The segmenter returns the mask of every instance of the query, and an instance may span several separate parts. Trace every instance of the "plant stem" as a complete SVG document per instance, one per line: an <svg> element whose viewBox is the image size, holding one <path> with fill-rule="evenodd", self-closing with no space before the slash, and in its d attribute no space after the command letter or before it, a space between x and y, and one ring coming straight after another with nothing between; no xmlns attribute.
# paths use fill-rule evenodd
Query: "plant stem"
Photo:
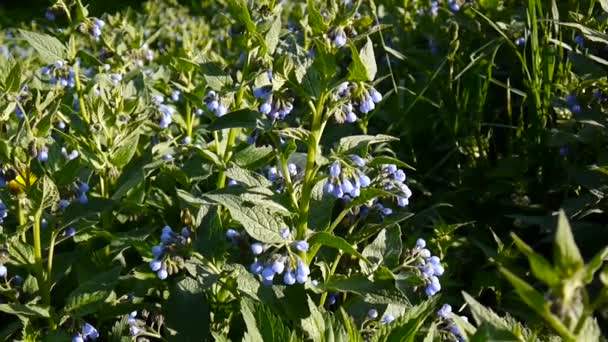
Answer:
<svg viewBox="0 0 608 342"><path fill-rule="evenodd" d="M338 252L335 259L332 264L331 268L327 277L326 282L328 282L331 278L335 272L342 256L342 252ZM324 292L321 297L319 306L323 306L325 303L327 295L327 292Z"/></svg>
<svg viewBox="0 0 608 342"><path fill-rule="evenodd" d="M315 161L319 144L323 131L324 125L322 124L323 118L323 113L325 98L325 94L321 94L317 103L316 107L312 106L313 110L313 119L311 128L311 132L308 139L307 146L308 147L306 165L304 181L302 189L302 194L300 202L300 207L297 230L297 239L303 239L307 230L310 204L312 191L314 185L313 182L315 175Z"/></svg>
<svg viewBox="0 0 608 342"><path fill-rule="evenodd" d="M80 82L79 71L79 67L78 63L75 63L73 68L74 72L75 86L80 108L80 113L81 113L84 120L87 124L90 124L90 118L87 111L86 104L82 90Z"/></svg>

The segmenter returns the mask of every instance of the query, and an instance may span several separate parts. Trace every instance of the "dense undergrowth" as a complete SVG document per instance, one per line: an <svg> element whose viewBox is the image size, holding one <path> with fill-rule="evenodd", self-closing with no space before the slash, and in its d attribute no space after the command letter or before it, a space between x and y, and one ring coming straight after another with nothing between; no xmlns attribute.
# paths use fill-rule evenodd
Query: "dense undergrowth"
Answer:
<svg viewBox="0 0 608 342"><path fill-rule="evenodd" d="M137 8L104 13L102 4L92 4L96 17L79 0L56 2L32 21L4 18L0 40L0 337L6 340L43 341L247 340L256 341L600 341L608 331L608 288L606 207L608 86L606 82L607 1L313 1L150 1Z"/></svg>

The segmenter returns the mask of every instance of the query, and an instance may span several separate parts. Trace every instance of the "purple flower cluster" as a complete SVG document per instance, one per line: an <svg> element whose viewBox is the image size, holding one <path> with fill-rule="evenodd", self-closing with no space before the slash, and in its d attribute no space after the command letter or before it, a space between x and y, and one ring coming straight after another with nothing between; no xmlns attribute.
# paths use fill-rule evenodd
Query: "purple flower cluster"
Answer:
<svg viewBox="0 0 608 342"><path fill-rule="evenodd" d="M168 253L169 249L173 250L177 247L182 247L189 243L190 231L187 227L184 227L179 234L174 232L170 226L165 226L162 230L160 240L161 240L161 244L152 247L151 251L154 257L154 258L149 264L150 269L157 274L157 277L162 280L167 279L168 275L165 263L165 257Z"/></svg>
<svg viewBox="0 0 608 342"><path fill-rule="evenodd" d="M581 112L581 106L578 101L576 97L573 93L569 93L566 97L566 101L568 105L569 105L572 112L572 113L577 114Z"/></svg>
<svg viewBox="0 0 608 342"><path fill-rule="evenodd" d="M260 112L272 120L283 120L290 114L293 109L293 99L289 98L283 98L280 93L274 94L269 86L257 88L253 91L253 96L264 102L258 108Z"/></svg>
<svg viewBox="0 0 608 342"><path fill-rule="evenodd" d="M71 160L75 159L79 157L79 152L75 149L68 153L67 149L64 147L62 147L61 150L62 155L63 155L66 159Z"/></svg>
<svg viewBox="0 0 608 342"><path fill-rule="evenodd" d="M72 67L67 65L63 60L57 60L55 63L42 68L41 73L44 77L48 77L48 82L53 85L58 85L64 88L75 88L75 72Z"/></svg>
<svg viewBox="0 0 608 342"><path fill-rule="evenodd" d="M8 272L7 271L7 267L5 265L1 264L0 265L0 278L4 278L6 277Z"/></svg>
<svg viewBox="0 0 608 342"><path fill-rule="evenodd" d="M105 22L103 20L99 19L94 19L93 22L91 29L91 33L95 41L99 41L101 36L103 27L105 26Z"/></svg>
<svg viewBox="0 0 608 342"><path fill-rule="evenodd" d="M283 284L290 286L296 283L304 284L308 280L310 273L309 267L297 256L292 252L307 252L309 248L309 242L302 240L291 241L290 245L292 250L284 254L275 252L276 250L271 251L271 246L258 242L252 243L250 246L252 254L255 256L254 262L249 267L250 272L261 277L264 285L268 286L272 285L277 277L282 277ZM233 229L228 229L225 236L235 244L241 237L240 233ZM291 231L287 228L283 228L280 233L281 236L287 243L291 236Z"/></svg>
<svg viewBox="0 0 608 342"><path fill-rule="evenodd" d="M85 322L85 323L82 328L82 333L77 333L73 336L72 341L73 342L77 342L92 341L96 340L100 336L96 328L90 324Z"/></svg>
<svg viewBox="0 0 608 342"><path fill-rule="evenodd" d="M371 183L370 177L365 174L364 170L366 163L364 159L357 155L353 155L350 157L352 164L342 171L341 163L337 160L332 163L329 168L329 175L327 183L324 186L324 193L329 194L337 198L354 198L359 196L362 188L368 187Z"/></svg>
<svg viewBox="0 0 608 342"><path fill-rule="evenodd" d="M444 304L441 308L437 313L443 323L445 323L444 329L453 335L459 342L463 342L466 340L464 336L460 330L457 325L455 325L453 320L451 316L453 315L452 308L449 304ZM465 316L460 316L461 319L468 321L468 318Z"/></svg>
<svg viewBox="0 0 608 342"><path fill-rule="evenodd" d="M172 117L175 112L174 108L165 104L164 103L164 96L157 95L152 97L152 101L157 107L158 112L160 113L161 117L159 124L162 129L167 129L172 122Z"/></svg>
<svg viewBox="0 0 608 342"><path fill-rule="evenodd" d="M129 332L131 336L136 336L141 332L141 328L138 325L137 318L136 320L137 315L137 311L134 311L129 314L127 321L129 325Z"/></svg>
<svg viewBox="0 0 608 342"><path fill-rule="evenodd" d="M221 117L227 113L227 108L221 101L221 100L214 90L210 90L207 94L204 100L206 104L206 106L209 111L214 113L217 117Z"/></svg>
<svg viewBox="0 0 608 342"><path fill-rule="evenodd" d="M337 28L334 32L332 42L335 47L339 48L344 46L347 42L347 36L344 31L343 28Z"/></svg>
<svg viewBox="0 0 608 342"><path fill-rule="evenodd" d="M343 82L337 88L334 95L334 99L340 101L346 101L342 106L341 115L337 119L338 122L346 122L351 123L356 122L358 118L355 112L356 108L360 113L364 114L368 113L375 109L376 104L382 101L382 94L373 87L365 88L360 92L358 91L358 87L355 83Z"/></svg>
<svg viewBox="0 0 608 342"><path fill-rule="evenodd" d="M76 187L76 193L78 197L78 202L84 204L88 202L88 199L87 194L90 189L90 187L87 183L83 182L79 182L81 183Z"/></svg>
<svg viewBox="0 0 608 342"><path fill-rule="evenodd" d="M419 258L419 268L422 279L427 283L425 290L426 295L430 297L434 295L442 289L438 278L444 274L444 267L442 266L440 258L436 256L432 256L430 251L425 248L426 244L425 240L421 238L417 240L413 255Z"/></svg>
<svg viewBox="0 0 608 342"><path fill-rule="evenodd" d="M400 207L405 207L409 205L409 200L412 195L412 193L408 186L405 184L406 176L404 170L398 169L396 165L393 164L383 165L382 171L383 179L383 186L385 190L390 191L396 190L400 193L397 198L397 205Z"/></svg>

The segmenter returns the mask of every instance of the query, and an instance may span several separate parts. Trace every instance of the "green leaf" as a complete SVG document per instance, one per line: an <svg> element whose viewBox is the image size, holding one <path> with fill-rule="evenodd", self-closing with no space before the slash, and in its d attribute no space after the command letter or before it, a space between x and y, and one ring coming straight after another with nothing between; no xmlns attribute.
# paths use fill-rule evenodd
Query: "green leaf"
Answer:
<svg viewBox="0 0 608 342"><path fill-rule="evenodd" d="M354 293L363 297L366 302L373 304L387 304L396 303L409 304L408 299L404 296L402 292L395 287L394 281L389 280L377 281L372 281L362 275L355 275L348 277L340 275L334 275L329 281L318 286L318 289L335 292L347 292Z"/></svg>
<svg viewBox="0 0 608 342"><path fill-rule="evenodd" d="M324 19L320 12L316 8L313 0L307 0L308 23L312 29L314 34L319 34L327 32L328 27L324 20Z"/></svg>
<svg viewBox="0 0 608 342"><path fill-rule="evenodd" d="M358 328L353 321L346 311L341 307L339 309L342 323L348 335L348 341L353 342L363 342L363 338L360 333Z"/></svg>
<svg viewBox="0 0 608 342"><path fill-rule="evenodd" d="M506 328L500 328L492 325L489 323L485 322L480 325L474 335L470 339L471 342L516 342L521 341L513 333Z"/></svg>
<svg viewBox="0 0 608 342"><path fill-rule="evenodd" d="M258 122L262 117L259 112L246 109L242 109L237 111L228 113L218 118L209 125L208 129L212 131L225 129L230 128L255 128Z"/></svg>
<svg viewBox="0 0 608 342"><path fill-rule="evenodd" d="M8 244L8 251L11 258L11 263L17 266L27 266L35 264L34 251L32 246L28 244L22 243L19 239L15 238Z"/></svg>
<svg viewBox="0 0 608 342"><path fill-rule="evenodd" d="M233 81L229 74L223 71L221 67L216 64L211 62L201 64L203 75L208 86L212 89L216 91L220 91L224 88L232 85Z"/></svg>
<svg viewBox="0 0 608 342"><path fill-rule="evenodd" d="M308 305L310 309L310 316L302 320L301 323L302 328L314 342L320 341L324 341L324 334L326 330L325 320L322 313L313 301L308 296Z"/></svg>
<svg viewBox="0 0 608 342"><path fill-rule="evenodd" d="M48 64L51 64L59 60L63 60L67 59L66 50L65 46L56 38L49 35L23 30L18 30L24 38L39 54L42 61Z"/></svg>
<svg viewBox="0 0 608 342"><path fill-rule="evenodd" d="M398 141L400 139L387 135L380 134L375 136L369 135L354 135L342 138L339 140L338 145L339 145L338 150L343 154L350 154L357 151L365 149L371 144L375 144L394 141Z"/></svg>
<svg viewBox="0 0 608 342"><path fill-rule="evenodd" d="M600 250L584 268L583 281L587 284L592 283L594 274L602 267L604 261L608 260L608 246Z"/></svg>
<svg viewBox="0 0 608 342"><path fill-rule="evenodd" d="M359 53L360 59L363 64L365 68L367 77L367 81L374 81L377 71L376 59L374 53L372 40L368 37L366 43Z"/></svg>
<svg viewBox="0 0 608 342"><path fill-rule="evenodd" d="M380 223L366 224L360 229L354 232L352 236L347 237L347 240L353 243L358 243L367 239L377 234L383 229L399 223L413 216L413 213L405 212L399 212L384 218L384 220Z"/></svg>
<svg viewBox="0 0 608 342"><path fill-rule="evenodd" d="M225 171L225 175L229 178L241 183L249 187L270 187L272 184L268 179L263 176L252 171L247 170L239 167L233 167Z"/></svg>
<svg viewBox="0 0 608 342"><path fill-rule="evenodd" d="M477 325L488 324L499 329L509 330L509 326L507 322L490 309L484 306L467 293L463 291L462 294L465 300L468 305L473 317L476 321Z"/></svg>
<svg viewBox="0 0 608 342"><path fill-rule="evenodd" d="M280 230L287 226L281 214L276 211L270 210L267 206L255 205L250 202L246 202L239 195L224 193L217 193L213 194L205 194L204 197L212 201L222 205L228 209L233 219L241 223L249 235L253 238L259 241L269 243L279 243L283 241L280 235Z"/></svg>
<svg viewBox="0 0 608 342"><path fill-rule="evenodd" d="M134 132L128 135L125 139L120 142L111 155L112 156L111 163L120 168L121 168L128 164L134 155L138 148L139 140L140 135L138 131L134 131Z"/></svg>
<svg viewBox="0 0 608 342"><path fill-rule="evenodd" d="M531 268L534 275L540 280L551 287L552 287L560 283L560 278L558 274L553 270L553 266L541 255L537 253L529 246L513 233L511 235L516 245L521 252L525 254L528 259Z"/></svg>
<svg viewBox="0 0 608 342"><path fill-rule="evenodd" d="M354 256L369 263L369 261L350 244L342 238L326 232L316 232L310 237L308 239L309 244L314 245L318 244L324 246L330 247L341 250L344 252Z"/></svg>
<svg viewBox="0 0 608 342"><path fill-rule="evenodd" d="M372 243L366 246L363 251L363 255L368 258L371 263L377 267L383 265L390 269L397 267L400 264L399 259L402 251L401 232L400 227L395 224L381 231L377 236ZM369 273L373 272L375 268L362 264L362 269L365 273Z"/></svg>
<svg viewBox="0 0 608 342"><path fill-rule="evenodd" d="M76 158L71 160L56 172L54 176L54 180L58 186L64 186L73 183L76 179L78 172L80 168L80 158Z"/></svg>
<svg viewBox="0 0 608 342"><path fill-rule="evenodd" d="M13 67L10 71L5 80L5 90L8 92L18 92L20 88L21 82L22 71L21 70L21 64L18 62L16 62Z"/></svg>
<svg viewBox="0 0 608 342"><path fill-rule="evenodd" d="M175 330L178 334L170 336L169 341L183 342L207 340L210 329L210 317L209 304L206 296L198 281L187 277L178 282L172 290L170 299L163 305L165 316L165 322L168 328Z"/></svg>
<svg viewBox="0 0 608 342"><path fill-rule="evenodd" d="M292 334L284 322L284 318L271 310L270 306L259 303L255 303L251 300L244 297L241 300L241 312L247 328L247 333L242 341L260 341L279 342L288 341Z"/></svg>
<svg viewBox="0 0 608 342"><path fill-rule="evenodd" d="M355 45L351 41L350 45L352 58L352 61L348 69L349 73L349 80L355 82L361 82L368 81L368 73L364 63Z"/></svg>
<svg viewBox="0 0 608 342"><path fill-rule="evenodd" d="M0 304L0 312L4 312L13 315L23 318L38 318L36 317L49 318L50 316L50 312L48 307L39 305L29 304Z"/></svg>
<svg viewBox="0 0 608 342"><path fill-rule="evenodd" d="M375 342L411 342L420 340L421 336L419 336L421 328L428 317L433 311L437 305L440 296L434 296L419 304L408 309L405 313L390 324L381 326L372 339Z"/></svg>
<svg viewBox="0 0 608 342"><path fill-rule="evenodd" d="M256 24L252 21L250 13L246 2L242 0L229 0L230 8L240 23L244 24L247 29L248 33L256 33Z"/></svg>
<svg viewBox="0 0 608 342"><path fill-rule="evenodd" d="M90 197L88 203L77 203L73 202L66 208L64 214L63 221L65 225L75 222L80 219L97 215L113 208L115 204L114 200L104 198Z"/></svg>
<svg viewBox="0 0 608 342"><path fill-rule="evenodd" d="M554 265L559 268L564 275L571 275L583 267L583 260L579 250L574 239L569 222L564 211L560 209L558 220L557 230L555 238L555 243L553 252L554 256Z"/></svg>
<svg viewBox="0 0 608 342"><path fill-rule="evenodd" d="M250 145L245 148L237 152L235 152L231 160L237 165L241 167L250 169L254 169L260 166L266 165L267 161L273 157L273 150L271 146L266 146L258 147L254 145Z"/></svg>
<svg viewBox="0 0 608 342"><path fill-rule="evenodd" d="M387 164L393 164L399 167L400 167L408 169L415 170L415 168L404 162L396 158L385 156L377 156L379 157L374 157L373 160L367 163L368 166L375 166Z"/></svg>
<svg viewBox="0 0 608 342"><path fill-rule="evenodd" d="M298 127L288 127L280 130L276 131L280 136L291 138L302 141L303 142L307 142L310 134L310 131L304 128Z"/></svg>
<svg viewBox="0 0 608 342"><path fill-rule="evenodd" d="M279 14L273 22L265 37L265 42L269 55L274 54L279 41L281 30L281 18Z"/></svg>
<svg viewBox="0 0 608 342"><path fill-rule="evenodd" d="M64 309L64 310L72 315L80 317L96 312L104 302L112 293L114 288L117 284L121 269L121 267L115 267L108 271L100 273L89 279L82 284L68 295Z"/></svg>

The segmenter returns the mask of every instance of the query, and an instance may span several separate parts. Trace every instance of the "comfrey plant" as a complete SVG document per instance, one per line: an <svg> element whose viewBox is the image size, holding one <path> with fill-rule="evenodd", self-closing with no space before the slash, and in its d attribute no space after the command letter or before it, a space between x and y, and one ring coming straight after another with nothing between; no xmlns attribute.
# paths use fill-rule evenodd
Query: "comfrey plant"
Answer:
<svg viewBox="0 0 608 342"><path fill-rule="evenodd" d="M165 2L149 2L140 16L131 12L100 18L89 18L85 5L77 1L58 1L49 12L65 21L65 27L57 28L60 20L50 21L45 34L22 29L16 44L30 44L36 52L20 62L7 62L8 75L3 79L2 122L6 139L0 142L3 183L0 206L0 244L1 311L13 316L6 335L27 338L32 331L75 341L118 338L224 339L228 336L265 340L271 322L274 339L287 340L305 336L318 342L331 334L353 339L393 336L413 324L412 339L428 334L421 328L437 308L446 266L424 239L404 239L409 203L415 200L406 173L413 168L395 157L389 147L397 138L371 133L370 119L385 102L376 59L374 8L343 0L327 6L271 3L264 5L234 1L210 4L209 13L223 13L214 18L197 18Z"/></svg>

